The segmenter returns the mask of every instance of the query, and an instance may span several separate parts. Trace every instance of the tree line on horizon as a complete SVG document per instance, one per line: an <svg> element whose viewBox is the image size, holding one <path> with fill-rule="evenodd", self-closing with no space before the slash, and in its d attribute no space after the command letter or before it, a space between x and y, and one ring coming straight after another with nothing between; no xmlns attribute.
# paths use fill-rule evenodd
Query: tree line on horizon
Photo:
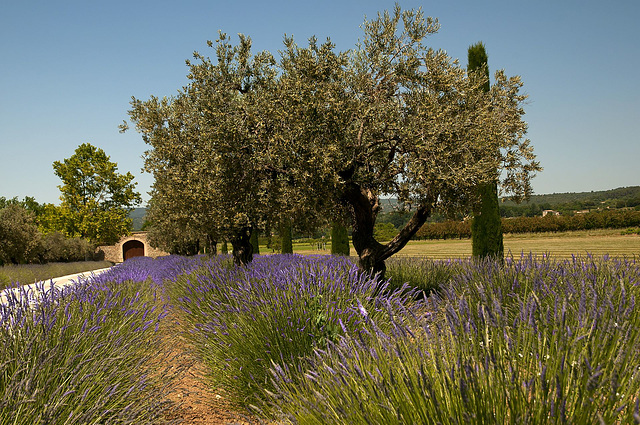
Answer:
<svg viewBox="0 0 640 425"><path fill-rule="evenodd" d="M525 216L505 218L501 219L502 231L507 234L537 233L574 231L600 229L624 229L632 233L640 233L640 210L628 210L600 210L587 213L571 215L553 215L529 217ZM415 240L440 239L467 239L472 237L472 228L469 220L447 220L442 222L426 223L414 236Z"/></svg>

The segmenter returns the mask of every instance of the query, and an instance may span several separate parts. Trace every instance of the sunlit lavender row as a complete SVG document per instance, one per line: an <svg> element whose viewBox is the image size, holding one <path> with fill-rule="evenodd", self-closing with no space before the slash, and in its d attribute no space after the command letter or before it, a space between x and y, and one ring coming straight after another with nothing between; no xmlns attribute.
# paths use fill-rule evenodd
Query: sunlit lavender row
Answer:
<svg viewBox="0 0 640 425"><path fill-rule="evenodd" d="M389 336L381 333L366 341L350 334L306 360L305 380L294 380L300 371L276 365L272 369L276 388L273 404L285 412L285 418L295 423L313 424L474 423L554 423L587 424L640 423L638 408L640 388L640 307L636 302L640 288L640 265L631 260L579 258L561 263L526 257L505 264L464 262L430 267L436 271L440 266L453 267L456 271L427 302L427 319L419 322L420 326L398 327Z"/></svg>
<svg viewBox="0 0 640 425"><path fill-rule="evenodd" d="M25 291L14 291L0 310L0 424L60 424L123 423L152 424L163 423L164 412L169 406L165 398L172 375L163 370L158 354L164 351L157 336L159 326L169 312L169 306L162 303L159 287L147 277L153 277L161 282L159 272L168 271L168 277L180 269L183 259L176 258L170 260L129 262L115 267L101 277L82 281L72 287L41 292L35 298Z"/></svg>
<svg viewBox="0 0 640 425"><path fill-rule="evenodd" d="M640 423L640 307L636 302L640 288L640 265L631 259L581 257L562 262L532 257L506 260L504 264L460 261L440 262L416 259L389 261L386 281L360 274L350 258L325 256L261 255L247 266L236 267L228 256L129 260L97 278L58 293L50 293L35 307L14 299L11 306L1 307L3 345L0 352L0 424L55 423L163 423L171 406L166 397L172 378L162 370L165 327L172 319L171 334L182 332L189 338L207 369L207 382L235 402L234 408L271 420L295 424L580 423Z"/></svg>
<svg viewBox="0 0 640 425"><path fill-rule="evenodd" d="M302 360L346 332L356 334L367 333L373 320L382 327L389 328L392 316L412 307L413 291L386 291L386 285L359 273L357 268L348 258L327 256L307 257L296 255L260 256L244 268L231 268L228 263L213 261L193 273L184 275L171 287L172 298L182 311L184 320L193 326L191 336L209 369L209 378L214 386L225 389L238 404L249 403L258 407L264 396L272 387L268 371L272 364L299 365Z"/></svg>

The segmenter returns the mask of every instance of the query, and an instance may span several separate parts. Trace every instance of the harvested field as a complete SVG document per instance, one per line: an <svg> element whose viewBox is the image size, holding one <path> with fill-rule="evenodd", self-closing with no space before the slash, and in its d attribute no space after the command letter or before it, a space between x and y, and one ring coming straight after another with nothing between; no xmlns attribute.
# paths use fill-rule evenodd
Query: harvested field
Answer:
<svg viewBox="0 0 640 425"><path fill-rule="evenodd" d="M591 254L595 256L605 255L620 257L627 257L640 256L640 235L623 235L620 230L594 230L592 231L584 231L532 234L506 234L504 238L505 252L519 257L521 253L540 255L549 255L556 258L569 258L573 255L582 255ZM403 256L427 257L432 259L465 258L471 256L471 239L456 239L454 240L435 240L411 241L396 255ZM328 254L329 250L314 250L308 245L294 245L294 252L304 254ZM355 256L355 250L352 245L351 252Z"/></svg>

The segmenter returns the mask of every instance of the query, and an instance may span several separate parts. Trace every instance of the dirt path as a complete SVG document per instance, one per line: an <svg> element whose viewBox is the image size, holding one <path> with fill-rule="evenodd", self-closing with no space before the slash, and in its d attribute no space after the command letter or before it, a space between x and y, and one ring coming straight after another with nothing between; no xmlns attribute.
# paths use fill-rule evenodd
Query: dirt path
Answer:
<svg viewBox="0 0 640 425"><path fill-rule="evenodd" d="M176 407L167 414L166 419L176 423L186 425L213 425L224 424L247 425L260 424L264 422L249 417L233 408L223 391L214 391L205 382L205 367L198 359L190 342L185 337L184 332L174 318L167 317L165 324L161 329L162 344L171 352L168 358L172 368L178 371L178 378L168 396L169 400L175 403Z"/></svg>

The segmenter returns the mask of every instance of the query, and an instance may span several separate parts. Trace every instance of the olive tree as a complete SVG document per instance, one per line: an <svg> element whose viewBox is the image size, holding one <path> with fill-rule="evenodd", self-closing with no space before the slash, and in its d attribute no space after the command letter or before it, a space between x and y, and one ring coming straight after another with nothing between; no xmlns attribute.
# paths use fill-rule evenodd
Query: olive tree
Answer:
<svg viewBox="0 0 640 425"><path fill-rule="evenodd" d="M401 250L435 209L450 212L468 212L478 201L477 186L494 180L497 169L502 175L502 189L515 198L527 197L531 191L530 180L539 167L526 136L527 124L522 120L524 96L518 92L522 84L519 77L508 78L503 71L495 73L495 83L488 92L480 90L486 80L480 75L470 75L444 52L426 47L423 41L440 28L437 20L424 17L421 11L401 11L397 5L394 11L381 14L374 20L364 22L364 38L350 53L333 53L333 46L328 42L319 47L313 39L307 48L296 47L289 39L283 57L280 90L282 122L279 153L294 152L288 159L288 172L293 176L302 176L297 182L320 199L331 199L349 209L352 219L352 240L363 270L384 273L384 260ZM393 239L383 245L374 238L374 229L382 194L395 197L412 212L412 217Z"/></svg>
<svg viewBox="0 0 640 425"><path fill-rule="evenodd" d="M184 228L208 237L211 241L230 241L237 264L250 262L254 251L250 241L254 229L284 222L296 222L299 227L311 222L315 216L311 207L291 194L301 192L301 188L288 178L286 157L276 157L270 147L275 131L274 103L277 92L277 71L273 56L267 52L251 54L251 40L241 35L239 44L234 46L223 32L217 41L208 45L215 50L215 60L195 52L193 61L188 61L190 83L171 98L152 97L145 101L133 98L129 115L150 148L145 154L145 169L155 176L152 197L161 197L163 202L151 202L150 215L172 217L164 223L182 222ZM162 228L162 220L156 219L151 225Z"/></svg>
<svg viewBox="0 0 640 425"><path fill-rule="evenodd" d="M267 207L269 193L276 193L271 184L271 171L264 168L256 159L262 154L259 141L267 131L261 105L268 100L275 74L272 69L273 59L268 53L251 56L251 39L241 36L238 46L232 45L225 34L221 33L216 44L209 42L209 46L215 49L215 63L208 57L195 53L193 62L188 60L190 83L171 98L153 98L143 101L133 98L130 116L144 140L151 147L145 154L145 169L155 176L153 197L162 197L162 202L151 202L151 215L178 218L164 222L181 221L184 228L206 236L213 241L230 240L236 261L242 264L251 261L253 250L250 241L252 230L258 226ZM161 220L154 220L151 226L161 226Z"/></svg>
<svg viewBox="0 0 640 425"><path fill-rule="evenodd" d="M190 83L171 99L133 100L130 116L151 148L146 154L147 167L156 177L154 189L165 191L172 204L166 211L186 211L196 225L230 238L239 264L250 261L250 230L262 222L275 223L341 219L348 213L351 222L353 243L362 270L384 273L384 261L404 247L435 209L453 212L470 211L478 200L476 186L493 180L497 169L501 173L503 190L516 198L530 194L530 178L540 169L526 136L520 79L497 71L493 87L487 92L479 89L486 82L481 75L470 75L444 52L427 47L424 40L440 28L436 19L425 18L420 10L403 11L398 7L364 23L364 37L353 50L338 53L330 39L321 44L312 37L306 47L299 47L291 37L286 37L278 62L268 51L251 56L249 39L241 36L239 45L233 47L224 33L216 43L216 61L196 54L197 63L188 62ZM413 216L386 245L376 240L374 231L381 195L396 197Z"/></svg>

